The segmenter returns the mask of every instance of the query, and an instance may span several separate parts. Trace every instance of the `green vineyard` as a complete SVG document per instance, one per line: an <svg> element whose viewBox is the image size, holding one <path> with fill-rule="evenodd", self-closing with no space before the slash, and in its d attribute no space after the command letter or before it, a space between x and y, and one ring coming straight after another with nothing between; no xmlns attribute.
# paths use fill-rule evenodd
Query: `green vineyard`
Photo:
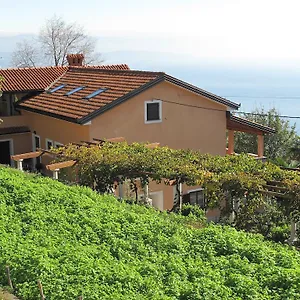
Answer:
<svg viewBox="0 0 300 300"><path fill-rule="evenodd" d="M300 253L293 248L265 241L262 236L237 231L233 228L215 225L192 226L189 222L189 217L159 212L151 208L120 202L112 196L99 194L86 187L70 186L37 175L27 174L8 168L0 167L0 273L2 286L7 286L6 266L10 267L11 278L15 294L25 300L40 299L37 281L41 280L46 299L65 300L76 299L80 296L87 300L100 299L169 299L193 300L202 299L300 299Z"/></svg>

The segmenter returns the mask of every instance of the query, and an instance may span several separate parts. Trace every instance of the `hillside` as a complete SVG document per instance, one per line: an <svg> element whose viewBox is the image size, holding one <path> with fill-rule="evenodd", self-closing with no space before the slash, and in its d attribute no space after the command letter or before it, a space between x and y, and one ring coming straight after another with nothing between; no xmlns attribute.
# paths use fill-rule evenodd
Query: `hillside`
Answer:
<svg viewBox="0 0 300 300"><path fill-rule="evenodd" d="M86 299L223 299L299 299L300 283L300 253L287 247L264 241L261 236L248 234L226 227L211 225L201 229L196 229L186 225L183 217L171 215L136 205L129 205L118 201L111 196L101 196L87 188L74 186L70 187L48 178L25 174L13 169L0 167L0 279L3 285L8 285L4 273L5 265L9 265L16 292L22 299L39 299L37 284L38 279L42 281L46 299L77 299L81 295Z"/></svg>

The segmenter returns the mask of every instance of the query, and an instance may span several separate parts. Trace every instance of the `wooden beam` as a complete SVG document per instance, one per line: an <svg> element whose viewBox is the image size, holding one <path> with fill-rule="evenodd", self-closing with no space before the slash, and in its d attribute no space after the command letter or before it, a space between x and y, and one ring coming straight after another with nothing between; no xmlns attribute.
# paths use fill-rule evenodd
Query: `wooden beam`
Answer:
<svg viewBox="0 0 300 300"><path fill-rule="evenodd" d="M46 164L46 169L51 170L49 171L53 171L59 169L70 167L74 166L77 162L76 160L68 160L70 161L65 161L51 164L47 165Z"/></svg>
<svg viewBox="0 0 300 300"><path fill-rule="evenodd" d="M85 141L81 141L81 143L84 143L80 145L82 146L86 146L83 144L92 145L100 145L100 143L98 142L93 142Z"/></svg>
<svg viewBox="0 0 300 300"><path fill-rule="evenodd" d="M283 166L279 167L284 170L293 171L295 171L300 172L300 168L296 168L286 167L281 167Z"/></svg>
<svg viewBox="0 0 300 300"><path fill-rule="evenodd" d="M124 142L127 140L123 137L114 137L116 138L103 139L93 138L93 140L103 143L106 142L116 143L117 142Z"/></svg>
<svg viewBox="0 0 300 300"><path fill-rule="evenodd" d="M160 143L152 143L150 144L146 144L145 146L146 148L150 148L151 149L156 148L160 146Z"/></svg>
<svg viewBox="0 0 300 300"><path fill-rule="evenodd" d="M234 154L234 131L232 130L228 130L228 149L227 154Z"/></svg>
<svg viewBox="0 0 300 300"><path fill-rule="evenodd" d="M285 185L285 183L281 181L272 181L274 180L266 182L271 185L277 185L275 186L281 185Z"/></svg>
<svg viewBox="0 0 300 300"><path fill-rule="evenodd" d="M282 191L288 191L289 189L285 187L281 186L281 187L279 186L269 185L265 185L263 186L269 190Z"/></svg>
<svg viewBox="0 0 300 300"><path fill-rule="evenodd" d="M44 151L37 151L35 152L30 152L16 155L12 155L11 158L11 159L15 161L27 159L39 157L44 154Z"/></svg>
<svg viewBox="0 0 300 300"><path fill-rule="evenodd" d="M280 193L271 191L263 190L259 190L259 192L267 195L272 196L279 198L284 198L289 199L292 198L288 195L287 195Z"/></svg>
<svg viewBox="0 0 300 300"><path fill-rule="evenodd" d="M176 179L170 179L172 180L166 179L165 182L166 185L172 186L176 185L177 181Z"/></svg>
<svg viewBox="0 0 300 300"><path fill-rule="evenodd" d="M262 135L257 135L257 143L258 147L257 151L258 157L263 157L264 155L264 136Z"/></svg>
<svg viewBox="0 0 300 300"><path fill-rule="evenodd" d="M123 137L114 137L116 138L110 138L105 140L108 142L116 143L119 142L124 142L127 140Z"/></svg>

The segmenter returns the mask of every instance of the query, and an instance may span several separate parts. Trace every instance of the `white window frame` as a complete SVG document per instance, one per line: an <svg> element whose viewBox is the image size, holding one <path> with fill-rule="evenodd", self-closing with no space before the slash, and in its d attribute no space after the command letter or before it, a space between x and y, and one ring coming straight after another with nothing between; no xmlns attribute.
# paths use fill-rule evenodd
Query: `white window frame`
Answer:
<svg viewBox="0 0 300 300"><path fill-rule="evenodd" d="M57 148L57 146L63 146L65 145L59 142L55 141L54 142L54 147Z"/></svg>
<svg viewBox="0 0 300 300"><path fill-rule="evenodd" d="M54 147L54 143L53 140L46 138L45 141L46 150L50 150L52 148L50 147L49 149L48 144L49 143L51 143L51 146Z"/></svg>
<svg viewBox="0 0 300 300"><path fill-rule="evenodd" d="M37 150L36 146L35 141L36 136L39 140L40 147L41 149L41 138L40 136L36 134L32 134L32 148L33 152L37 151L36 148Z"/></svg>
<svg viewBox="0 0 300 300"><path fill-rule="evenodd" d="M8 140L9 144L10 154L11 155L9 156L14 155L14 143L13 139L0 139L0 142L7 142ZM14 162L11 158L11 156L10 159L10 166L13 167L14 167Z"/></svg>
<svg viewBox="0 0 300 300"><path fill-rule="evenodd" d="M187 191L188 194L194 192L199 192L204 190L204 188L197 188L193 189Z"/></svg>
<svg viewBox="0 0 300 300"><path fill-rule="evenodd" d="M37 150L35 140L36 136L39 140L40 148L42 148L41 143L41 137L38 135L33 133L32 136L32 148L33 152L36 152ZM34 158L33 159L33 166L34 170L37 163L38 159L41 163L41 157L36 157Z"/></svg>
<svg viewBox="0 0 300 300"><path fill-rule="evenodd" d="M195 188L197 189L192 189L187 191L188 194L193 193L201 192L202 190L203 194L205 189L203 188ZM205 196L204 194L203 202L205 205Z"/></svg>
<svg viewBox="0 0 300 300"><path fill-rule="evenodd" d="M162 101L160 100L154 99L150 101L145 101L144 104L144 118L145 124L158 123L162 122ZM147 117L147 104L151 104L152 103L159 103L159 120L149 120L148 122Z"/></svg>

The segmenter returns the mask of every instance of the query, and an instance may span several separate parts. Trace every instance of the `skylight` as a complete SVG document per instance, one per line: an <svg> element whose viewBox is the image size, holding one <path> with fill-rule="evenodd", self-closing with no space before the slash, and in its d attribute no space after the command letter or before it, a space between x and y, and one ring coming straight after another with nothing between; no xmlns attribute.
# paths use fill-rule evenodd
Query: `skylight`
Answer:
<svg viewBox="0 0 300 300"><path fill-rule="evenodd" d="M81 87L78 87L70 91L65 94L67 96L74 94L74 93L79 91L83 89L84 88L86 87L83 86L79 86Z"/></svg>
<svg viewBox="0 0 300 300"><path fill-rule="evenodd" d="M107 90L108 89L100 89L96 90L96 91L92 93L87 96L84 97L84 99L90 99Z"/></svg>
<svg viewBox="0 0 300 300"><path fill-rule="evenodd" d="M53 93L61 89L67 85L63 84L59 86L54 88L47 92L49 93Z"/></svg>

